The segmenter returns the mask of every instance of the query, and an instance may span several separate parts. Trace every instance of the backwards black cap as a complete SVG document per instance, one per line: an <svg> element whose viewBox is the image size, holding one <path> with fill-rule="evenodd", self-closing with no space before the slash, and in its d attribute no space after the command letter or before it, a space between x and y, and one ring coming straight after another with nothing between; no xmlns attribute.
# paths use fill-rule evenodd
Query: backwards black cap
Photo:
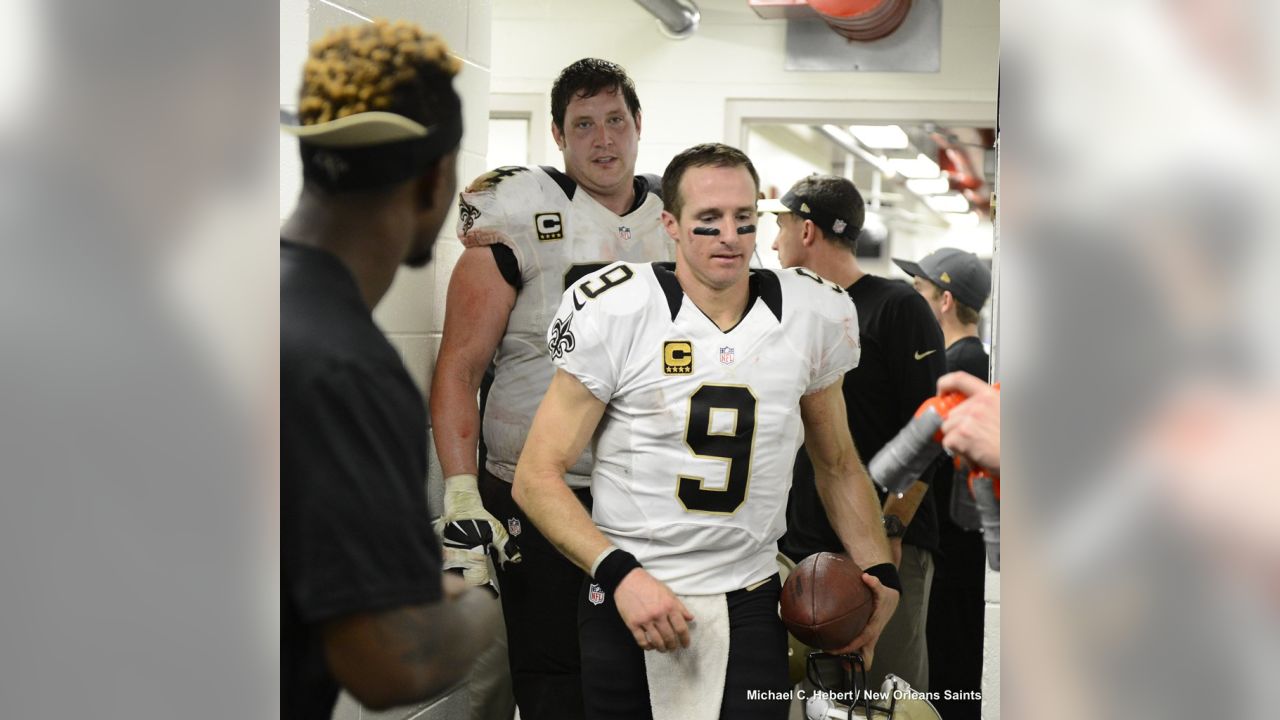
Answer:
<svg viewBox="0 0 1280 720"><path fill-rule="evenodd" d="M826 207L821 200L800 194L793 188L786 193L780 200L762 200L758 202L758 211L763 212L792 212L813 222L826 234L846 239L851 242L858 238L865 219L865 208L861 196L853 189L857 200L848 207Z"/></svg>
<svg viewBox="0 0 1280 720"><path fill-rule="evenodd" d="M397 113L377 111L354 114L328 122L311 125L299 125L293 117L281 111L282 128L299 139L304 179L332 192L365 190L394 185L422 175L434 162L459 146L463 131L460 99L451 91L444 101L449 107L442 108L441 121L428 127Z"/></svg>

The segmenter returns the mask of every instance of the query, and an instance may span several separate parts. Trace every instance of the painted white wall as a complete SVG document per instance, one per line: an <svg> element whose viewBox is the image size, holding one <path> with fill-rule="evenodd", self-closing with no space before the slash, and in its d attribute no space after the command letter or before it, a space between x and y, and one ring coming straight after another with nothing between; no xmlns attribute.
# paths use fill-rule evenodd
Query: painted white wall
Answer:
<svg viewBox="0 0 1280 720"><path fill-rule="evenodd" d="M504 118L492 117L489 122L486 167L493 168L511 165L524 166L529 164L530 122L525 118Z"/></svg>
<svg viewBox="0 0 1280 720"><path fill-rule="evenodd" d="M789 126L757 124L749 127L746 147L742 149L749 154L760 176L761 190L769 197L780 197L798 181L814 173L827 174L832 172L831 164L833 152L829 143L801 125L798 131ZM798 132L805 132L804 138Z"/></svg>

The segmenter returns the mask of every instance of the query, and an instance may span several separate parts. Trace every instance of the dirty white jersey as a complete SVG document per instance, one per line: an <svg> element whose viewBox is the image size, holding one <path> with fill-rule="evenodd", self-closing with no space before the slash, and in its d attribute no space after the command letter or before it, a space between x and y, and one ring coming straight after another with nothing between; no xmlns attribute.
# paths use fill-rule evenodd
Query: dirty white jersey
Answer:
<svg viewBox="0 0 1280 720"><path fill-rule="evenodd" d="M576 378L608 407L593 439L595 462L591 472L594 522L615 545L637 557L647 570L678 594L715 594L740 589L776 573L777 541L785 530L785 511L794 460L803 438L799 399L833 384L858 363L860 348L855 306L844 290L804 270L751 270L751 293L746 312L736 326L724 333L683 293L669 263L617 264L592 274L565 293L546 340L553 363Z"/></svg>
<svg viewBox="0 0 1280 720"><path fill-rule="evenodd" d="M662 204L657 176L635 177L636 201L629 213L619 216L603 206L567 176L552 167L502 167L479 177L461 194L458 235L465 247L498 245L495 255L505 279L517 289L516 301L493 361L494 376L481 426L487 450L486 468L495 476L511 483L517 462L537 408L555 371L548 359L545 336L565 289L589 273L621 259L642 262L671 259L674 248L661 223ZM587 487L592 461L589 448L577 461L566 479L573 488Z"/></svg>

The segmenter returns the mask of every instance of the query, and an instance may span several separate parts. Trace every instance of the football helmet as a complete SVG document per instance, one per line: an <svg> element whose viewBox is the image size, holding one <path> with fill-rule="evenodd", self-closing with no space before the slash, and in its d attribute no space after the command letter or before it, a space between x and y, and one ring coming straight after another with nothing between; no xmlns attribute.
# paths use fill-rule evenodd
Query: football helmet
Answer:
<svg viewBox="0 0 1280 720"><path fill-rule="evenodd" d="M806 677L816 689L805 698L805 717L809 720L852 720L859 718L866 720L941 720L941 716L924 693L917 692L904 680L892 674L887 674L878 692L868 692L866 668L861 656L857 654L833 655L818 651L808 653L806 664Z"/></svg>

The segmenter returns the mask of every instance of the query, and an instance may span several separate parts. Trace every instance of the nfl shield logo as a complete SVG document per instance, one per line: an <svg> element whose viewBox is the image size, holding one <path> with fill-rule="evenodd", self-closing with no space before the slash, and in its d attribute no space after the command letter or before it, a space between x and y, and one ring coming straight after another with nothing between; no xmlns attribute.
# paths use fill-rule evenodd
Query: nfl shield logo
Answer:
<svg viewBox="0 0 1280 720"><path fill-rule="evenodd" d="M509 534L513 537L519 536L521 533L521 524L519 518L508 518L508 528Z"/></svg>
<svg viewBox="0 0 1280 720"><path fill-rule="evenodd" d="M632 232L630 228L625 226L618 226L617 231L619 240L623 242L629 242L632 238Z"/></svg>
<svg viewBox="0 0 1280 720"><path fill-rule="evenodd" d="M601 605L604 601L605 597L605 593L598 584L590 584L588 598L591 603L595 605Z"/></svg>
<svg viewBox="0 0 1280 720"><path fill-rule="evenodd" d="M734 363L735 359L735 351L733 347L719 347L719 360L721 364L730 365Z"/></svg>

